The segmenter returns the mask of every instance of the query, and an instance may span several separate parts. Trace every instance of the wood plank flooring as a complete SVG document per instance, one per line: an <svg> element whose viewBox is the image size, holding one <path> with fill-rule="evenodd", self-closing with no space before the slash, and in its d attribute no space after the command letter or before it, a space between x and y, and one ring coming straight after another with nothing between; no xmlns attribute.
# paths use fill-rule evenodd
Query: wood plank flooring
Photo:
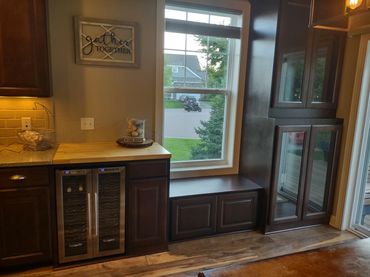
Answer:
<svg viewBox="0 0 370 277"><path fill-rule="evenodd" d="M317 226L309 228L274 234L268 235L264 235L258 232L245 232L225 235L171 244L167 252L144 256L120 259L81 266L54 269L50 267L46 267L22 272L12 273L8 273L4 276L26 276L34 277L38 276L73 277L87 276L91 277L100 276L105 277L128 276L197 276L198 271L230 265L235 263L250 262L333 245L358 239L357 237L348 232L341 232L327 226Z"/></svg>

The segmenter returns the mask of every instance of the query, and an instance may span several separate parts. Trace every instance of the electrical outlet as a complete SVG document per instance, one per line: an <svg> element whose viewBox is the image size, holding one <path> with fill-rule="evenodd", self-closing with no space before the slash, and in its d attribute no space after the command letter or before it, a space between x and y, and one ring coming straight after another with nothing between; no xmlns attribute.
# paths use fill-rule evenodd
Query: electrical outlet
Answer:
<svg viewBox="0 0 370 277"><path fill-rule="evenodd" d="M22 125L21 129L24 130L30 130L32 126L31 123L31 117L22 117L21 120L21 127Z"/></svg>
<svg viewBox="0 0 370 277"><path fill-rule="evenodd" d="M94 124L94 118L82 118L80 119L81 121L81 130L93 130L95 129Z"/></svg>

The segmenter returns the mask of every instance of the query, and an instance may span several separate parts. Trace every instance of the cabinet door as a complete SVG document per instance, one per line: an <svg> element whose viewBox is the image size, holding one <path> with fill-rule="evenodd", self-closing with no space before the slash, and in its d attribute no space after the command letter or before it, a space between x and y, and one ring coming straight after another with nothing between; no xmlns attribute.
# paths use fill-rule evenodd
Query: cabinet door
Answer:
<svg viewBox="0 0 370 277"><path fill-rule="evenodd" d="M218 208L217 232L229 232L234 231L245 230L250 229L256 226L256 218L257 208L258 192L245 192L243 193L238 193L222 195L218 196L217 204Z"/></svg>
<svg viewBox="0 0 370 277"><path fill-rule="evenodd" d="M304 211L304 219L313 218L322 218L329 217L333 192L333 185L335 181L336 168L341 130L341 126L312 126L310 148L308 160L308 166L305 192Z"/></svg>
<svg viewBox="0 0 370 277"><path fill-rule="evenodd" d="M277 129L277 136L275 158L275 166L273 178L272 197L270 213L270 224L279 223L292 222L301 220L303 201L304 185L306 173L306 164L308 151L310 128L310 126L279 126Z"/></svg>
<svg viewBox="0 0 370 277"><path fill-rule="evenodd" d="M150 179L144 179L130 180L128 186L128 206L128 240L127 245L129 254L138 254L145 253L167 249L167 225L168 179L166 178L154 178Z"/></svg>
<svg viewBox="0 0 370 277"><path fill-rule="evenodd" d="M48 188L25 188L23 189L12 189L0 191L0 266L8 266L24 264L28 264L36 262L51 261L50 238L50 220L49 197L49 192Z"/></svg>
<svg viewBox="0 0 370 277"><path fill-rule="evenodd" d="M92 193L91 174L89 170L73 170L57 171L57 209L58 231L59 262L69 262L93 257L92 236Z"/></svg>
<svg viewBox="0 0 370 277"><path fill-rule="evenodd" d="M275 70L274 99L273 107L304 107L306 103L306 95L307 89L306 76L308 72L307 68L307 50L309 31L308 27L309 23L310 7L310 0L283 0L281 4L281 10L279 22L279 27Z"/></svg>
<svg viewBox="0 0 370 277"><path fill-rule="evenodd" d="M115 168L101 168L94 170L94 208L95 214L94 221L95 225L93 234L95 234L94 243L96 250L95 256L99 256L124 253L125 249L125 177L125 172L124 168Z"/></svg>
<svg viewBox="0 0 370 277"><path fill-rule="evenodd" d="M47 48L46 15L45 0L20 0L14 1L0 0L0 95L5 96L50 96L49 85L48 52Z"/></svg>
<svg viewBox="0 0 370 277"><path fill-rule="evenodd" d="M217 210L216 203L217 199L216 196L199 196L186 199L177 199L171 201L171 239L173 240L189 238L193 238L205 235L210 235L216 233L216 216Z"/></svg>
<svg viewBox="0 0 370 277"><path fill-rule="evenodd" d="M318 108L336 108L339 77L342 60L343 44L343 39L344 33L327 30L323 30L315 29L313 32L313 42L310 73L309 92L307 107Z"/></svg>

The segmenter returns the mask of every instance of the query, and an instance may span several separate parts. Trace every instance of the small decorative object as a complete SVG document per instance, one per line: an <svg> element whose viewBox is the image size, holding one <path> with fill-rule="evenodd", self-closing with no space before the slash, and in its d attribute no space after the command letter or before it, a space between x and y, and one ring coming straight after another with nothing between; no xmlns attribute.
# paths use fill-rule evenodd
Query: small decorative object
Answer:
<svg viewBox="0 0 370 277"><path fill-rule="evenodd" d="M119 21L107 20L79 17L75 17L75 39L76 63L80 64L103 65L130 67L138 67L137 39L138 26L136 23L132 23Z"/></svg>
<svg viewBox="0 0 370 277"><path fill-rule="evenodd" d="M153 140L145 138L145 120L139 119L131 118L127 120L127 135L117 140L117 144L128 147L144 147L149 146L153 144Z"/></svg>
<svg viewBox="0 0 370 277"><path fill-rule="evenodd" d="M363 12L368 10L369 8L370 10L370 0L346 0L346 13L349 14L353 14L357 12Z"/></svg>
<svg viewBox="0 0 370 277"><path fill-rule="evenodd" d="M18 136L22 143L25 150L40 151L48 150L48 149L52 148L52 145L50 139L45 137L45 136L36 131L25 130L27 131L18 132Z"/></svg>

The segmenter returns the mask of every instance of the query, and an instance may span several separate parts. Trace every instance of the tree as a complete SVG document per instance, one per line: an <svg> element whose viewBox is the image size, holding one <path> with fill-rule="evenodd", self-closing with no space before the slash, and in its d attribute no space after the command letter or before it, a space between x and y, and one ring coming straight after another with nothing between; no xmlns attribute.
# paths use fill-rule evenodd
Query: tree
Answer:
<svg viewBox="0 0 370 277"><path fill-rule="evenodd" d="M195 131L200 138L200 143L195 146L191 149L191 157L193 160L208 159L221 159L222 153L224 126L224 115L225 95L209 94L202 99L210 102L211 109L209 121L201 121L201 126L196 128ZM207 54L207 88L225 88L226 86L227 54L228 47L228 40L224 38L213 38L202 36L197 36L198 40L203 47L202 51Z"/></svg>

